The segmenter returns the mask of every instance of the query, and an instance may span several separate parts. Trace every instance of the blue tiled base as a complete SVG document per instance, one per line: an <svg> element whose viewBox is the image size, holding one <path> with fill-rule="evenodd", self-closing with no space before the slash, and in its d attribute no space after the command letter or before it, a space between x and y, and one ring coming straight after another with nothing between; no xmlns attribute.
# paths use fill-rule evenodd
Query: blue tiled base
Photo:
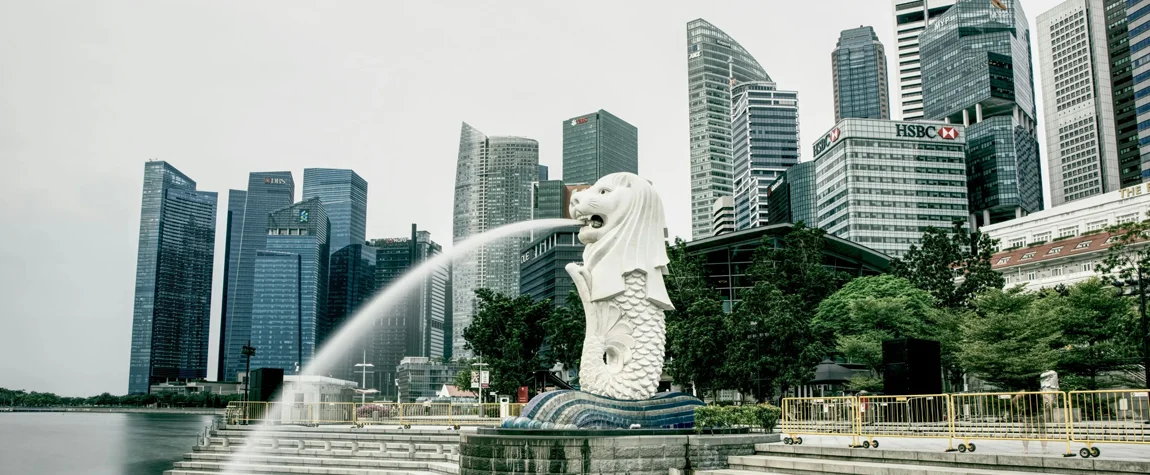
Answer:
<svg viewBox="0 0 1150 475"><path fill-rule="evenodd" d="M694 426L694 409L704 404L699 398L680 392L659 394L649 400L618 400L578 391L563 390L549 392L536 396L524 408L520 417L505 419L501 426L505 428L534 429L626 429L636 424L643 428L689 428Z"/></svg>

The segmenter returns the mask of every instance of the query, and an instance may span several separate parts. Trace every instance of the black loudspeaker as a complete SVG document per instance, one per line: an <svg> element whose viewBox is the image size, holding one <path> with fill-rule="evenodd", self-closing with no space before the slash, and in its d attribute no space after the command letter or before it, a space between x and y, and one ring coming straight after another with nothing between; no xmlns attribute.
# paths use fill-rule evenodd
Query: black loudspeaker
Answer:
<svg viewBox="0 0 1150 475"><path fill-rule="evenodd" d="M907 395L938 394L942 392L940 345L938 341L915 339L898 339L883 341L884 385L884 393L888 395Z"/></svg>
<svg viewBox="0 0 1150 475"><path fill-rule="evenodd" d="M260 368L251 371L249 378L249 401L258 401L267 402L271 401L282 385L283 382L284 370L280 368Z"/></svg>

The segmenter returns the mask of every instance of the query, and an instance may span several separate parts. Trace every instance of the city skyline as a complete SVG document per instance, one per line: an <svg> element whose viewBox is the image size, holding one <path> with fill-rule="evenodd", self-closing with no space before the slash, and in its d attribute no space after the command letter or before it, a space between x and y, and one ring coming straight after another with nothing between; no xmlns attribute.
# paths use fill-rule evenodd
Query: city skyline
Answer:
<svg viewBox="0 0 1150 475"><path fill-rule="evenodd" d="M589 13L561 14L527 3L522 10L541 14L524 23L469 5L406 5L383 15L444 18L444 32L473 41L425 44L417 55L393 56L366 21L374 4L308 9L307 21L296 15L303 4L277 3L275 9L247 6L200 6L184 9L153 5L104 5L100 16L87 4L59 10L43 3L0 6L3 35L39 41L37 48L0 53L15 73L3 78L0 151L18 166L0 182L15 194L43 201L43 211L13 210L32 224L30 233L4 237L5 248L58 253L76 226L98 230L89 242L102 252L80 257L69 276L49 271L57 260L33 264L26 251L3 253L5 296L16 305L0 356L24 355L35 363L8 371L3 385L68 394L115 392L126 379L131 305L140 185L139 163L151 157L168 160L209 190L243 189L246 175L253 170L289 170L299 180L305 167L352 168L372 184L367 236L399 235L410 222L427 222L427 229L442 242L450 231L450 196L459 120L470 119L482 130L519 133L540 140L540 161L560 177L561 130L554 124L572 112L603 107L644 130L639 166L667 200L671 236L690 236L686 83L684 25L701 17L737 38L780 83L794 85L803 97L803 147L833 123L829 65L806 62L831 50L840 30L863 23L874 26L892 59L893 31L891 5L879 1L860 9L856 1L830 1L819 7L820 21L762 31L748 12L814 17L813 6L769 6L744 1L713 4L668 3L656 12L638 5L621 5L619 18L603 18ZM481 51L500 51L535 81L487 81L460 86L451 72L490 64ZM65 362L27 344L50 336L97 358L92 364L108 369L65 383L50 375L73 373ZM213 286L212 352L216 349L225 255L226 203L219 203ZM71 33L105 46L96 56L42 27L58 20L76 29ZM39 188L64 157L76 157L55 202ZM195 22L219 26L219 36L189 45ZM571 73L591 66L612 69L628 78L628 82ZM1058 1L1023 1L1030 21ZM502 21L513 34L491 38L476 33ZM604 34L572 43L568 37L577 25ZM158 15L184 15L190 22L160 25L146 19ZM625 17L631 13L647 15L650 25L634 32ZM415 101L415 90L437 90L434 108ZM335 32L323 38L300 36L315 22ZM173 47L186 54L157 58L141 70L157 49ZM427 198L426 207L394 206L413 197ZM50 299L42 289L63 289L72 299ZM68 72L46 81L40 72L50 66ZM377 34L408 35L413 29L406 26ZM53 138L60 129L75 131L66 141ZM648 61L634 61L635 50L649 53ZM115 113L103 109L111 101L120 105ZM93 279L89 269L101 269L101 279ZM191 64L204 73L185 74ZM80 83L77 75L98 79ZM524 43L524 34L540 39ZM248 57L262 58L249 67Z"/></svg>

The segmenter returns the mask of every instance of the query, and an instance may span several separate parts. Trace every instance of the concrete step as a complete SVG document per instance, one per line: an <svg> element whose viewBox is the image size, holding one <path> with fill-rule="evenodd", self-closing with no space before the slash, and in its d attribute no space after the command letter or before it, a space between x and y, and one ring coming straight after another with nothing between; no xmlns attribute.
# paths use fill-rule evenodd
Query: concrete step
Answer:
<svg viewBox="0 0 1150 475"><path fill-rule="evenodd" d="M328 466L271 465L239 463L230 465L222 462L187 461L175 462L174 468L164 473L174 475L178 474L183 475L184 471L211 473L229 473L245 474L278 475L317 474L328 475L443 475L438 473L424 470L398 469L383 469ZM228 469L235 470L230 473Z"/></svg>
<svg viewBox="0 0 1150 475"><path fill-rule="evenodd" d="M350 449L334 449L328 452L320 448L297 449L293 446L276 448L266 447L245 447L241 444L228 446L214 445L206 447L194 447L193 452L200 453L236 454L241 453L259 455L345 458L388 459L426 461L456 461L459 455L446 452L442 453L428 452L418 452L411 454L407 451L386 451L381 453L374 447L363 447L353 454Z"/></svg>
<svg viewBox="0 0 1150 475"><path fill-rule="evenodd" d="M1006 470L982 469L893 463L880 461L875 462L846 461L812 458L804 458L785 456L753 455L749 456L729 456L730 469L760 473L774 473L810 475L817 474L891 475L1028 475L1034 472Z"/></svg>
<svg viewBox="0 0 1150 475"><path fill-rule="evenodd" d="M298 456L251 454L240 455L205 453L189 453L184 455L184 461L191 462L204 462L227 463L233 461L246 464L308 466L341 467L368 469L385 469L423 471L429 471L449 475L457 475L459 471L458 464L438 461L419 461L355 458L312 457Z"/></svg>
<svg viewBox="0 0 1150 475"><path fill-rule="evenodd" d="M769 472L745 470L727 469L717 469L715 470L697 470L693 471L693 475L783 475L782 472Z"/></svg>
<svg viewBox="0 0 1150 475"><path fill-rule="evenodd" d="M271 446L274 439L281 447L297 447L301 440L304 444L304 448L315 447L322 447L329 443L333 448L343 448L350 449L353 441L363 447L379 448L381 443L390 451L410 451L412 443L416 452L447 452L458 447L458 439L447 442L432 442L410 441L397 442L381 439L315 439L308 437L297 437L263 436L258 437L208 436L209 445L225 446L242 445Z"/></svg>
<svg viewBox="0 0 1150 475"><path fill-rule="evenodd" d="M411 433L394 433L374 432L365 430L345 429L339 432L327 431L311 431L269 430L265 431L247 430L218 429L213 431L211 435L215 436L268 438L272 437L285 438L305 438L315 440L368 440L375 441L382 440L400 442L447 443L457 443L459 439L459 432L429 434Z"/></svg>
<svg viewBox="0 0 1150 475"><path fill-rule="evenodd" d="M787 457L798 460L813 459L823 461L835 461L847 463L876 463L900 465L944 467L949 470L965 469L1003 471L1013 470L1028 473L1047 473L1073 475L1081 475L1101 473L1110 474L1150 474L1150 460L1134 460L1108 457L1084 459L1078 457L1066 458L1059 456L1011 455L976 452L966 453L896 449L869 449L807 445L757 444L755 448L757 455Z"/></svg>

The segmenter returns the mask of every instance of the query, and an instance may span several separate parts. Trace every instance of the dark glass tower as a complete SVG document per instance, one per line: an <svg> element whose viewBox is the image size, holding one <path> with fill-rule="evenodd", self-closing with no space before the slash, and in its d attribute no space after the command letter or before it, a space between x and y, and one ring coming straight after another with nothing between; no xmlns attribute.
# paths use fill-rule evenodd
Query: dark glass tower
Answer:
<svg viewBox="0 0 1150 475"><path fill-rule="evenodd" d="M226 219L224 278L220 326L220 340L218 344L217 372L215 377L220 381L226 381L225 360L228 347L227 337L228 319L229 283L235 282L238 266L239 252L245 214L247 192L243 190L229 190L228 199L228 207Z"/></svg>
<svg viewBox="0 0 1150 475"><path fill-rule="evenodd" d="M304 170L303 187L303 200L319 198L326 209L331 226L330 245L330 252L334 253L351 244L364 244L366 235L367 195L368 187L367 182L352 170L342 169L328 169L310 168Z"/></svg>
<svg viewBox="0 0 1150 475"><path fill-rule="evenodd" d="M731 122L735 177L735 193L732 199L733 210L731 215L723 214L720 221L724 223L728 216L733 217L732 228L739 230L765 225L768 221L768 210L767 195L770 184L786 170L799 161L799 112L797 92L778 90L772 82L749 82L733 84L732 92ZM720 210L724 209L727 203L718 204Z"/></svg>
<svg viewBox="0 0 1150 475"><path fill-rule="evenodd" d="M317 347L321 347L350 317L364 305L375 292L376 256L377 251L374 247L363 244L351 244L333 253L330 259L327 316L324 327L319 330ZM362 347L359 351L349 351L344 359L349 363L338 369L348 371L338 377L342 379L354 379L355 375L351 373L352 365L362 357Z"/></svg>
<svg viewBox="0 0 1150 475"><path fill-rule="evenodd" d="M836 47L831 54L836 123L844 118L863 118L890 119L890 112L886 58L884 49L872 27L862 26L842 31Z"/></svg>
<svg viewBox="0 0 1150 475"><path fill-rule="evenodd" d="M251 331L252 297L257 252L267 249L268 227L268 218L271 212L290 206L294 200L294 182L290 172L254 172L249 175L248 189L244 194L243 216L238 233L235 229L236 219L233 215L233 229L228 233L229 269L225 276L226 298L224 302L226 317L226 325L221 327L221 349L224 359L224 373L216 376L221 381L237 381L239 373L244 371L246 358L242 355L242 347L248 343ZM229 204L229 209L238 209ZM230 197L239 196L230 193Z"/></svg>
<svg viewBox="0 0 1150 475"><path fill-rule="evenodd" d="M450 344L445 335L451 310L450 271L446 266L431 272L418 289L403 297L401 302L378 317L368 347L368 359L375 367L375 375L369 375L369 387L379 390L384 397L395 399L396 368L404 357L444 357ZM376 286L383 290L409 270L442 253L442 247L430 239L430 232L419 231L413 223L411 238L374 239L371 244L377 249L376 272Z"/></svg>
<svg viewBox="0 0 1150 475"><path fill-rule="evenodd" d="M581 183L592 184L601 177L612 173L623 172L638 173L638 135L637 128L604 110L569 119L563 123L563 181L567 183Z"/></svg>
<svg viewBox="0 0 1150 475"><path fill-rule="evenodd" d="M1104 5L1106 29L1115 121L1120 180L1120 187L1129 187L1142 182L1141 169L1141 156L1138 143L1138 123L1134 92L1134 81L1128 30L1126 0L1106 0Z"/></svg>
<svg viewBox="0 0 1150 475"><path fill-rule="evenodd" d="M251 342L257 351L251 362L252 369L263 368L281 368L287 373L296 374L314 357L320 333L326 327L329 253L328 249L329 223L325 208L317 197L272 212L266 220L266 250L257 251L254 273L253 298L251 324Z"/></svg>
<svg viewBox="0 0 1150 475"><path fill-rule="evenodd" d="M687 23L687 52L689 123L692 238L698 239L710 236L712 225L712 207L716 199L725 196L732 196L734 192L734 168L731 143L730 78L734 78L737 82L772 81L765 71L750 54L730 36L705 20L699 19Z"/></svg>
<svg viewBox="0 0 1150 475"><path fill-rule="evenodd" d="M816 192L815 161L810 161L793 165L771 184L768 194L768 204L769 220L771 224L784 223L802 223L809 227L818 227Z"/></svg>
<svg viewBox="0 0 1150 475"><path fill-rule="evenodd" d="M1018 0L959 0L953 7L926 27L920 36L925 119L966 125L968 194L971 219L979 225L1001 222L1044 209L1038 145L1029 27Z"/></svg>
<svg viewBox="0 0 1150 475"><path fill-rule="evenodd" d="M559 228L545 232L533 234L532 239L524 248L520 260L520 278L519 293L530 296L536 300L550 299L552 306L564 306L570 290L574 288L573 282L565 269L566 263L581 262L584 245L576 238L578 227L572 226ZM533 192L532 219L549 219L569 217L568 207L571 194L591 185L568 185L558 179L537 183Z"/></svg>
<svg viewBox="0 0 1150 475"><path fill-rule="evenodd" d="M128 393L149 393L151 383L172 379L201 379L207 376L211 294L214 254L217 196L215 192L196 191L196 183L164 161L150 161L145 164L134 303Z"/></svg>

